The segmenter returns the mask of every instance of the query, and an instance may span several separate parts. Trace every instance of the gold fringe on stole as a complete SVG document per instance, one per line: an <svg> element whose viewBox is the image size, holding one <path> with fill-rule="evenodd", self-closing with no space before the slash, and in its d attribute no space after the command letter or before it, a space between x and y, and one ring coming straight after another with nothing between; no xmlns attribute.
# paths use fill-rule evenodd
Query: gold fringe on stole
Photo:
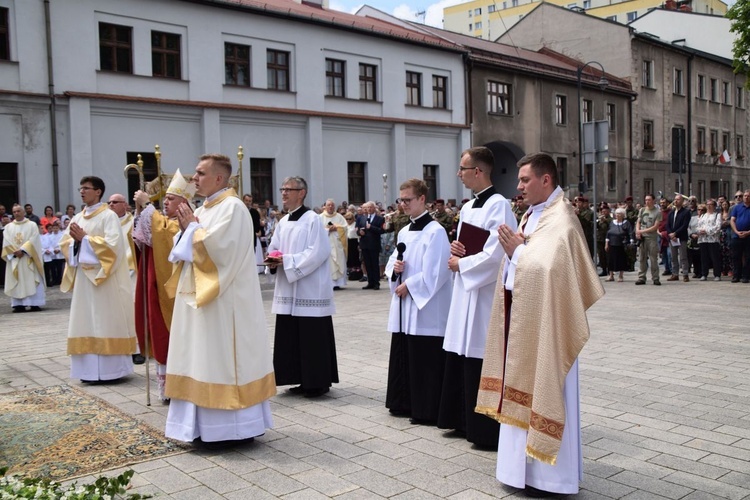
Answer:
<svg viewBox="0 0 750 500"><path fill-rule="evenodd" d="M499 415L497 412L497 408L488 407L480 406L476 406L473 412L487 416L499 422Z"/></svg>
<svg viewBox="0 0 750 500"><path fill-rule="evenodd" d="M556 465L556 456L545 454L534 449L528 446L527 446L525 451L527 456L539 461L553 466Z"/></svg>
<svg viewBox="0 0 750 500"><path fill-rule="evenodd" d="M42 278L45 276L43 264L38 255L36 249L29 240L22 245L21 249L31 258L34 265ZM45 279L42 279L43 284Z"/></svg>
<svg viewBox="0 0 750 500"><path fill-rule="evenodd" d="M502 414L501 414L496 418L501 424L505 424L514 426L522 429L528 431L529 429L529 425L528 423L516 418Z"/></svg>
<svg viewBox="0 0 750 500"><path fill-rule="evenodd" d="M67 344L67 355L89 354L110 355L127 355L135 353L136 349L136 337L118 338L80 337L69 337Z"/></svg>
<svg viewBox="0 0 750 500"><path fill-rule="evenodd" d="M262 402L274 396L277 392L274 372L270 372L262 378L240 386L229 384L219 384L199 381L187 376L167 374L166 385L166 397L189 401L200 407L217 409L232 410L247 408Z"/></svg>
<svg viewBox="0 0 750 500"><path fill-rule="evenodd" d="M205 247L204 240L206 236L205 228L200 227L194 232L193 247L193 270L195 274L196 306L199 308L215 300L220 295L220 286L218 270L216 266L211 259Z"/></svg>

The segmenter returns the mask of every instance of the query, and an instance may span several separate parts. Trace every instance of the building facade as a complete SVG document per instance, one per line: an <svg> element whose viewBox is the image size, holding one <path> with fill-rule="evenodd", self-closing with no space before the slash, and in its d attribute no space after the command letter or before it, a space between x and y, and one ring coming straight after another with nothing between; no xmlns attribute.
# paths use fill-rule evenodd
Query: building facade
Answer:
<svg viewBox="0 0 750 500"><path fill-rule="evenodd" d="M689 47L681 41L665 40L653 33L640 33L633 28L543 3L501 38L532 50L547 47L583 61L600 61L607 71L629 80L638 95L632 104L632 122L628 125L630 130L632 182L627 191L640 200L644 194L662 192L671 197L675 191L695 195L702 200L748 187L750 183L750 166L745 158L747 151L745 140L748 130L748 117L746 109L745 75L734 75L730 60ZM683 129L685 140L682 148L673 144L673 129ZM684 160L682 171L673 167L673 159L680 150ZM718 161L719 155L725 150L731 155L731 163L722 165ZM674 12L677 17L686 14Z"/></svg>
<svg viewBox="0 0 750 500"><path fill-rule="evenodd" d="M461 150L471 145L466 113L463 53L459 48L433 36L291 0L271 0L262 6L248 1L115 0L0 0L0 37L9 48L0 54L0 203L30 202L36 206L78 204L77 182L83 175L99 175L107 184L107 192L133 193L138 180L125 178L122 168L142 155L148 178L156 174L155 144L160 145L162 172L191 171L202 152L223 152L234 159L239 145L244 147L243 191L279 204L278 188L285 176L302 175L310 185L308 204L320 204L328 197L360 203L369 199L392 201L398 194L398 182L409 177L425 178L444 198L459 198L464 194L453 169Z"/></svg>

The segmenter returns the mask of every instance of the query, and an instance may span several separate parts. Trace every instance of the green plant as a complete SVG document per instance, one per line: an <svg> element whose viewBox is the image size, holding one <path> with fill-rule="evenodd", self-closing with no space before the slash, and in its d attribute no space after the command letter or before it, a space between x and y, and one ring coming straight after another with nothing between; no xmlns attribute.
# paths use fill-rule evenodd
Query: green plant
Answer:
<svg viewBox="0 0 750 500"><path fill-rule="evenodd" d="M92 483L79 485L76 481L67 487L63 487L60 483L42 477L27 478L17 475L6 476L7 467L1 467L0 472L0 500L23 499L55 500L59 499L70 500L113 500L117 499L136 500L151 498L151 495L127 494L127 490L134 472L133 470L128 470L116 477L109 478L101 476Z"/></svg>

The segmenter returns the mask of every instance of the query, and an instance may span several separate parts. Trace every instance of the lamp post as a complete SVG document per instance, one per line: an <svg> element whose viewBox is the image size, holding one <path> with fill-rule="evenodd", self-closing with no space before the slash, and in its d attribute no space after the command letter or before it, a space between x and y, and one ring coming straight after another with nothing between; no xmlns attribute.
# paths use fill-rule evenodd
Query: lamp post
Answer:
<svg viewBox="0 0 750 500"><path fill-rule="evenodd" d="M383 209L387 211L387 186L388 188L387 182L387 178L388 176L386 173L382 174L383 182Z"/></svg>

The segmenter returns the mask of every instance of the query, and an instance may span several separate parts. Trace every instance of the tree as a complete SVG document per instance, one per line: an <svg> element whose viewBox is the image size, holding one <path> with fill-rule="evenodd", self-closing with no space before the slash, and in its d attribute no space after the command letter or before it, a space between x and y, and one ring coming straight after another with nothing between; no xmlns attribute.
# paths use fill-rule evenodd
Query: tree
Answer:
<svg viewBox="0 0 750 500"><path fill-rule="evenodd" d="M747 67L750 67L750 0L737 0L731 8L727 12L726 17L732 21L730 31L735 33L736 37L733 43L733 68L735 73L747 74ZM750 79L746 79L745 86L750 90Z"/></svg>

